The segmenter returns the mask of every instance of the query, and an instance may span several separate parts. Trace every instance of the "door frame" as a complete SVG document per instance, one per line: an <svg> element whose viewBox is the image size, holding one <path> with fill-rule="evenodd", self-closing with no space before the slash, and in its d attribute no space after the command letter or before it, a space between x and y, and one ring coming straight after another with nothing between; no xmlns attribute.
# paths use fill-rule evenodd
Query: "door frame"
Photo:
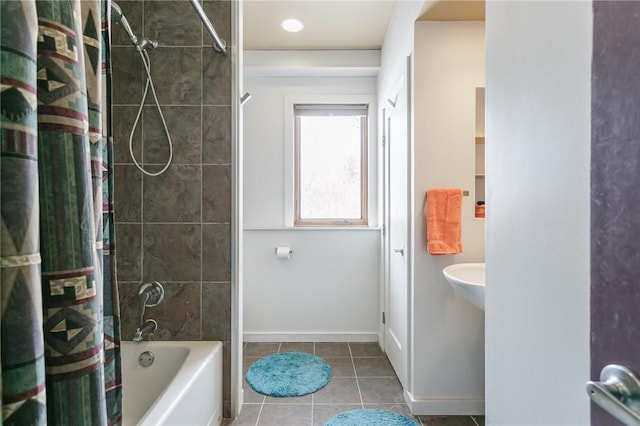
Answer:
<svg viewBox="0 0 640 426"><path fill-rule="evenodd" d="M390 258L392 251L389 235L390 223L390 144L388 139L388 123L401 89L406 91L406 109L407 123L406 134L407 142L406 161L407 199L406 242L405 247L407 298L405 350L405 372L404 395L411 388L412 376L411 350L412 346L412 310L413 290L412 286L413 278L413 221L412 217L413 211L413 143L412 139L413 131L413 104L412 55L407 55L404 73L395 79L396 83L388 96L384 98L382 113L382 173L383 177L382 182L383 189L382 200L382 226L383 280L381 315L389 312L390 300ZM380 342L383 352L387 353L386 329L387 325L382 323Z"/></svg>
<svg viewBox="0 0 640 426"><path fill-rule="evenodd" d="M636 305L640 291L638 280L640 243L637 239L637 232L640 227L640 197L638 193L638 178L640 174L634 161L640 153L637 141L638 126L637 116L640 111L640 102L637 97L640 86L634 66L640 57L637 47L640 31L636 22L640 7L637 2L593 2L593 36L591 78L591 111L590 250L590 380L601 381L601 371L605 366L615 364L623 366L640 375L640 314ZM591 425L622 425L619 421L591 400Z"/></svg>

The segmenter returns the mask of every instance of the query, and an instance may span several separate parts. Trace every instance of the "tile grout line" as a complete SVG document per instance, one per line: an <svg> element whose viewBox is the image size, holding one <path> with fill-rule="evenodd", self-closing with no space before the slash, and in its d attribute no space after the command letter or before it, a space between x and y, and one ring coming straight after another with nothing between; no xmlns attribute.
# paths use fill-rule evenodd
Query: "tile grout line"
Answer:
<svg viewBox="0 0 640 426"><path fill-rule="evenodd" d="M199 166L200 194L199 198L200 208L199 228L200 232L200 275L201 293L200 297L201 307L201 338L204 338L204 319L205 315L204 306L204 282L203 284L205 263L204 254L204 201L204 176L202 163L203 161L204 136L203 129L203 109L202 102L204 89L203 84L203 76L204 72L202 64L202 48L200 47L199 51L200 59L200 89L199 122L199 140L200 144L199 155ZM202 43L202 27L200 27L200 40Z"/></svg>
<svg viewBox="0 0 640 426"><path fill-rule="evenodd" d="M201 309L203 314L201 320L202 328L204 333L204 286L203 282L205 275L204 268L205 270L204 247L205 243L204 220L204 190L205 186L204 179L204 169L203 165L204 159L204 147L205 143L204 130L204 108L203 104L204 96L204 71L203 50L202 46L199 46L200 66L200 81L201 85L200 90L200 103L199 107L200 111L199 116L200 123L199 127L200 133L199 165L200 175L200 254L201 277L200 275L202 289L201 302ZM200 29L200 44L203 45L203 27L201 24Z"/></svg>
<svg viewBox="0 0 640 426"><path fill-rule="evenodd" d="M145 242L144 238L146 225L144 211L144 203L145 175L141 171L137 171L141 174L140 181L140 222L141 226L140 233L140 285L145 281L145 269L144 265L145 253ZM139 124L140 126L140 145L141 149L140 154L144 165L144 139L145 135L144 130L144 111L142 111ZM141 15L142 31L142 36L144 39L145 7L144 0L142 0L142 11ZM142 91L142 85L145 77L144 68L143 66L140 70L140 76L142 77L140 81L140 88ZM132 127L131 132L129 135L130 143L133 144L133 140L135 136L135 128ZM144 99L140 99L140 103L144 103Z"/></svg>
<svg viewBox="0 0 640 426"><path fill-rule="evenodd" d="M318 391L311 393L312 398L311 399L311 426L315 425L314 424L314 420L315 402L315 393ZM316 343L314 341L313 343L312 353L315 357L315 347Z"/></svg>
<svg viewBox="0 0 640 426"><path fill-rule="evenodd" d="M263 400L261 404L260 405L260 409L256 418L256 421L255 426L258 426L264 405L264 401L266 398L267 397L263 397Z"/></svg>
<svg viewBox="0 0 640 426"><path fill-rule="evenodd" d="M358 376L355 366L354 358L352 352L350 343L347 343L351 360L357 387L358 388L358 392L360 399L361 408L364 409L364 404Z"/></svg>

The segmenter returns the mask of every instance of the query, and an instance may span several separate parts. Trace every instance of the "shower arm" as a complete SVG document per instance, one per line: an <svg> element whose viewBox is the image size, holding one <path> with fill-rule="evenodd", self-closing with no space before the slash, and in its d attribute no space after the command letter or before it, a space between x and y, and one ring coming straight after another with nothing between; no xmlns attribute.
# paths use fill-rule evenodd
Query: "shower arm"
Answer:
<svg viewBox="0 0 640 426"><path fill-rule="evenodd" d="M209 34L214 42L214 49L220 53L227 54L227 45L225 41L219 37L212 24L202 7L198 0L190 0L193 7L200 18L206 29Z"/></svg>

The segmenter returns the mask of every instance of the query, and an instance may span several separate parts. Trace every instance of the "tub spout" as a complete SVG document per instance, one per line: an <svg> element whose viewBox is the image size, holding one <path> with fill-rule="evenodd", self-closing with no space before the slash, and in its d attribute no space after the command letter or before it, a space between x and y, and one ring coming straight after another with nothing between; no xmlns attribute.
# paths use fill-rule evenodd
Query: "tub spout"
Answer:
<svg viewBox="0 0 640 426"><path fill-rule="evenodd" d="M133 341L138 342L142 341L146 337L152 334L157 330L158 326L157 322L153 319L149 319L145 321L142 327L138 327L133 338Z"/></svg>

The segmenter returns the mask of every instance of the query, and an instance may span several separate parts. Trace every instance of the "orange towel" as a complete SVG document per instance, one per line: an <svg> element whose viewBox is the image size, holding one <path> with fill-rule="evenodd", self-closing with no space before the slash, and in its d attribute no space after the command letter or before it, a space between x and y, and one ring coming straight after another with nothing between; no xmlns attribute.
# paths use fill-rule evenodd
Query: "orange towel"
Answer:
<svg viewBox="0 0 640 426"><path fill-rule="evenodd" d="M461 233L461 218L462 190L458 189L428 189L427 194L426 205L424 211L426 223L427 237L427 249L430 254L456 254L462 252Z"/></svg>

